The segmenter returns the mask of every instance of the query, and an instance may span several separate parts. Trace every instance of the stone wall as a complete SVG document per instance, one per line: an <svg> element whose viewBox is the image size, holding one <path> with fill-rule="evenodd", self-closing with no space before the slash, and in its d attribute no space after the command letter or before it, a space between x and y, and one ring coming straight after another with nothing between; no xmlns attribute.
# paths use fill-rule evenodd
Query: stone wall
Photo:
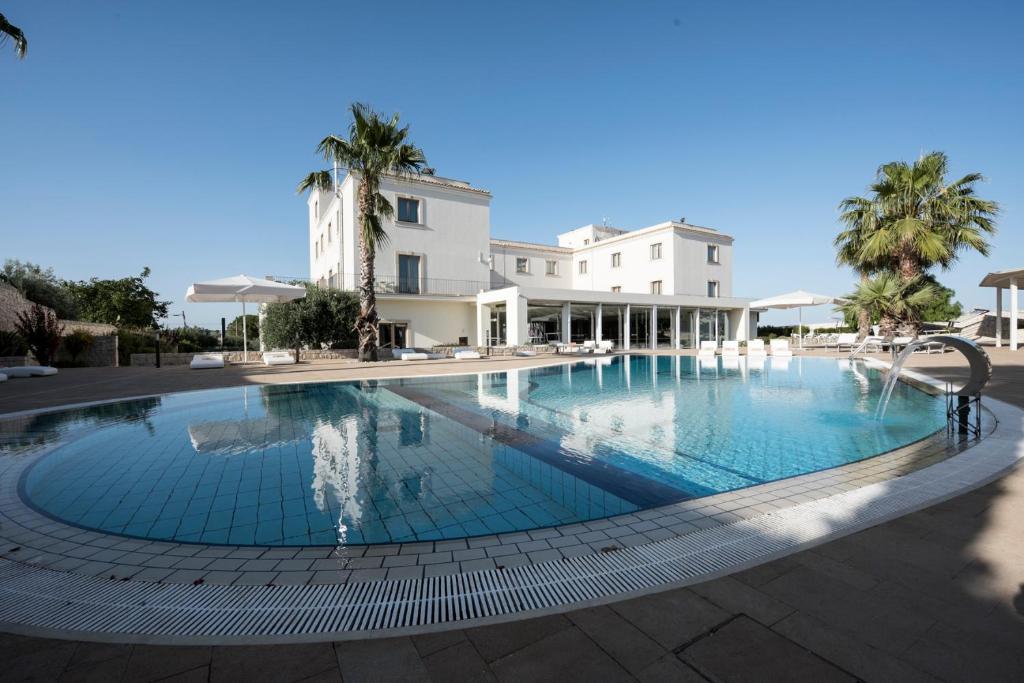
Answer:
<svg viewBox="0 0 1024 683"><path fill-rule="evenodd" d="M72 365L88 367L115 367L119 366L118 357L118 336L109 334L95 334L92 346L85 352L79 355L76 361L72 362L71 357L64 348L63 344L58 348L57 359L58 365ZM70 330L65 329L65 335Z"/></svg>
<svg viewBox="0 0 1024 683"><path fill-rule="evenodd" d="M301 353L301 361L332 359L354 359L357 351L348 349L308 350L303 349ZM192 352L186 353L161 353L161 366L175 366L188 365L196 354ZM131 355L131 367L155 367L155 353L138 353ZM243 359L243 351L228 351L223 353L227 363L241 363ZM262 362L262 353L257 350L250 350L248 354L249 362Z"/></svg>
<svg viewBox="0 0 1024 683"><path fill-rule="evenodd" d="M22 296L18 290L6 282L0 282L0 330L7 331L14 331L17 320L17 316L19 312L26 312L32 308L33 304Z"/></svg>

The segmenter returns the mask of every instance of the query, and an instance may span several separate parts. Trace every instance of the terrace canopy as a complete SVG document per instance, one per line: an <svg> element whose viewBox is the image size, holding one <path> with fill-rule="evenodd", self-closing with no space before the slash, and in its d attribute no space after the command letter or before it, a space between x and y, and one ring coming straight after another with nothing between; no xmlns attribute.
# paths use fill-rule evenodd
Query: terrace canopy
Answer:
<svg viewBox="0 0 1024 683"><path fill-rule="evenodd" d="M185 299L189 302L240 302L242 306L243 334L243 362L247 362L247 329L245 313L245 303L279 303L304 298L306 294L305 288L278 282L270 279L258 279L243 274L225 278L194 283L188 288Z"/></svg>
<svg viewBox="0 0 1024 683"><path fill-rule="evenodd" d="M798 329L802 329L802 307L842 303L847 300L837 297L812 293L801 290L796 291L750 302L748 306L752 309L790 309L795 308L799 309L799 325ZM799 334L799 347L803 349L803 335Z"/></svg>
<svg viewBox="0 0 1024 683"><path fill-rule="evenodd" d="M995 339L997 348L1002 346L1002 314L1003 289L1010 289L1010 313L1009 338L1011 350L1017 350L1019 343L1018 322L1019 315L1018 304L1018 285L1024 285L1024 269L989 272L980 283L980 287L991 287L996 289L996 313L995 317L996 329Z"/></svg>

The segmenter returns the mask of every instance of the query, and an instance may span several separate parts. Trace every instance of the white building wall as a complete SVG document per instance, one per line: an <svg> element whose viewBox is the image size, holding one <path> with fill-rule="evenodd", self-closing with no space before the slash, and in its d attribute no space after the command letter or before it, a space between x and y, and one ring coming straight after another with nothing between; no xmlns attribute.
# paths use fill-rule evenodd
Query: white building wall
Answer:
<svg viewBox="0 0 1024 683"><path fill-rule="evenodd" d="M622 292L649 294L651 290L651 282L661 280L663 294L675 294L672 239L672 229L664 229L600 242L578 250L573 254L573 288L607 292L618 285ZM660 259L651 260L651 244L662 243L662 255ZM612 256L615 252L621 254L619 267L612 267ZM587 261L587 274L580 273L580 261Z"/></svg>
<svg viewBox="0 0 1024 683"><path fill-rule="evenodd" d="M476 306L475 302L455 301L438 301L421 298L413 299L393 299L382 297L377 300L379 314L383 322L403 322L408 324L407 345L426 349L443 344L456 344L460 337L467 337L470 345L477 345L476 320Z"/></svg>
<svg viewBox="0 0 1024 683"><path fill-rule="evenodd" d="M673 240L675 283L675 290L671 293L706 295L708 281L719 281L719 297L732 297L732 239L723 235L676 232ZM719 260L717 264L708 262L707 245L718 245Z"/></svg>
<svg viewBox="0 0 1024 683"><path fill-rule="evenodd" d="M538 248L508 246L492 244L490 248L493 265L491 273L491 285L498 288L516 285L532 287L572 288L572 254L561 251L545 252ZM529 273L517 273L516 268L518 258L527 258ZM556 275L548 275L546 265L549 260L556 261Z"/></svg>

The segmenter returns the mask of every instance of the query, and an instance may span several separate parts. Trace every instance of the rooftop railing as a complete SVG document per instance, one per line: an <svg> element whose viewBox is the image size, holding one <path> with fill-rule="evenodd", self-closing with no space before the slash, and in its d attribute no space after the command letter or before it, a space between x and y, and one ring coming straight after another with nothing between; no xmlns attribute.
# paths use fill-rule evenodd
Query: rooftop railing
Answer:
<svg viewBox="0 0 1024 683"><path fill-rule="evenodd" d="M374 292L381 295L413 295L458 297L474 295L483 290L493 289L490 282L441 278L416 278L393 275L375 275ZM359 286L358 279L343 273L312 282L321 287L357 291Z"/></svg>

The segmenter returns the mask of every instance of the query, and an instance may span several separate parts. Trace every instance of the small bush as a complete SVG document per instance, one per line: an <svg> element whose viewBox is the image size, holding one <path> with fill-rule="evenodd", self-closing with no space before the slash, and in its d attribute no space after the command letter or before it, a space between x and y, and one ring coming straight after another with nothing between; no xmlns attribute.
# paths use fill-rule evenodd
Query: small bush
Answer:
<svg viewBox="0 0 1024 683"><path fill-rule="evenodd" d="M92 347L95 340L92 334L83 330L76 330L63 338L63 346L65 350L70 356L73 363L77 363L79 356L89 351Z"/></svg>
<svg viewBox="0 0 1024 683"><path fill-rule="evenodd" d="M41 365L50 365L60 344L63 331L63 327L54 312L38 304L34 304L29 311L17 313L16 331L25 341L29 349Z"/></svg>
<svg viewBox="0 0 1024 683"><path fill-rule="evenodd" d="M28 354L28 346L22 336L15 332L0 330L0 356L23 356Z"/></svg>

